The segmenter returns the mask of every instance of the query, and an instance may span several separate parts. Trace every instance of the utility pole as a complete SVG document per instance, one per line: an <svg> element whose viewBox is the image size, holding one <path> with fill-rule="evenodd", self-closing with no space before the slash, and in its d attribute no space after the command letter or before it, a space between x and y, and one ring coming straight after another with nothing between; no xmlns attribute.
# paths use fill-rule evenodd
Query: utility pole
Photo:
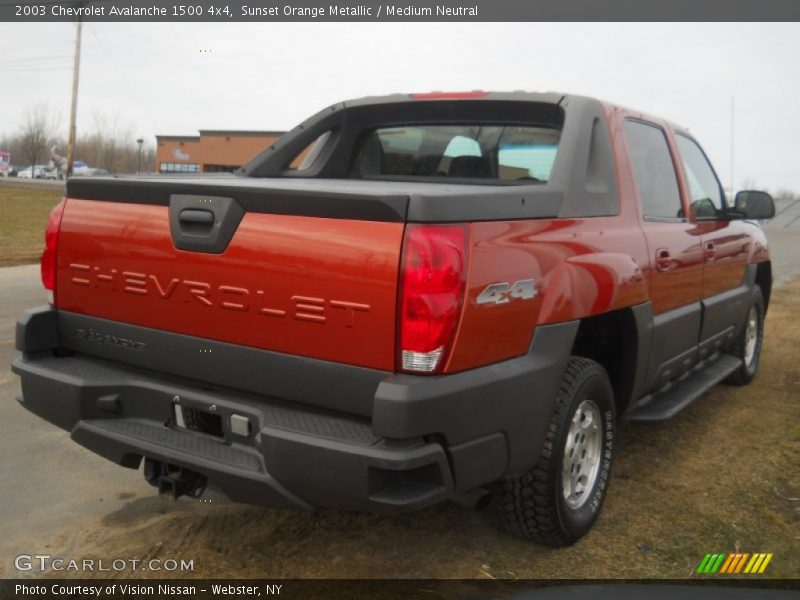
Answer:
<svg viewBox="0 0 800 600"><path fill-rule="evenodd" d="M66 177L73 175L73 167L76 133L76 119L78 92L82 27L82 17L78 15L74 61L72 95L67 154L67 162Z"/></svg>
<svg viewBox="0 0 800 600"><path fill-rule="evenodd" d="M731 114L730 137L731 138L730 145L731 156L730 157L731 164L730 169L730 192L731 198L735 197L734 180L734 122L735 96L731 96Z"/></svg>
<svg viewBox="0 0 800 600"><path fill-rule="evenodd" d="M142 146L144 141L143 138L138 138L136 141L138 145L138 169L137 174L140 174L142 170Z"/></svg>

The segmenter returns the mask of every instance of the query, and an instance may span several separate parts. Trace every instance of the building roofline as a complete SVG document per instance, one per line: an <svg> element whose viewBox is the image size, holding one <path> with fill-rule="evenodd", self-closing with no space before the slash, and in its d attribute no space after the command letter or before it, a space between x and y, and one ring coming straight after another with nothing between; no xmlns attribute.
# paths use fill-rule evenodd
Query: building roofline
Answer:
<svg viewBox="0 0 800 600"><path fill-rule="evenodd" d="M170 135L156 135L156 140L171 141L200 141L200 136L192 136Z"/></svg>
<svg viewBox="0 0 800 600"><path fill-rule="evenodd" d="M199 130L200 136L277 136L281 136L287 132L284 131L269 131L247 130Z"/></svg>

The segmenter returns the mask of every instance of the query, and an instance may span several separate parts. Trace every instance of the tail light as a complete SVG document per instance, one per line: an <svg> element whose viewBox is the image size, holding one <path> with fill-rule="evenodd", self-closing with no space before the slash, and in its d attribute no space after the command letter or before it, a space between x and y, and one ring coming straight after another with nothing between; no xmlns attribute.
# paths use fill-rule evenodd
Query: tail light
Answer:
<svg viewBox="0 0 800 600"><path fill-rule="evenodd" d="M40 270L41 268L41 277L43 285L48 292L49 300L51 304L55 304L56 264L57 256L58 238L61 221L66 202L66 200L62 200L59 204L55 206L51 212L46 225L45 232L45 247L41 259Z"/></svg>
<svg viewBox="0 0 800 600"><path fill-rule="evenodd" d="M433 373L440 371L445 362L452 343L459 316L464 294L466 265L466 225L408 225L405 233L401 270L398 327L398 368L403 371L419 373Z"/></svg>

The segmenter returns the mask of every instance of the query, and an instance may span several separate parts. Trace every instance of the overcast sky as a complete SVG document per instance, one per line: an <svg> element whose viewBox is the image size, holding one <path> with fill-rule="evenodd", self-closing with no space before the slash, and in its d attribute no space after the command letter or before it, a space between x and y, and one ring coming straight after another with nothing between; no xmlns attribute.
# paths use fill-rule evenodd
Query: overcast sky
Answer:
<svg viewBox="0 0 800 600"><path fill-rule="evenodd" d="M591 95L662 116L691 129L705 147L727 187L731 178L731 96L735 96L735 186L752 183L762 188L800 187L800 24L401 24L382 23L224 24L129 24L91 23L84 27L78 119L79 132L93 128L93 113L99 111L154 145L154 134L196 134L199 129L286 130L332 102L365 95L432 90L551 90ZM13 133L28 106L42 102L61 115L64 132L69 114L73 23L34 24L2 23L0 27L0 132Z"/></svg>

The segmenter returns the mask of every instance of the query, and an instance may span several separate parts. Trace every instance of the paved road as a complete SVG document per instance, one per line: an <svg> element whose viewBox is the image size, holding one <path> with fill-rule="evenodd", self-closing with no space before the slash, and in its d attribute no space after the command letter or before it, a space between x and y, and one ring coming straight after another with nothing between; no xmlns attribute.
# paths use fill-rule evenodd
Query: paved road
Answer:
<svg viewBox="0 0 800 600"><path fill-rule="evenodd" d="M10 371L10 363L15 354L13 338L16 318L25 308L45 303L45 295L39 282L38 265L0 268L0 404L3 416L0 422L0 576L9 570L17 553L39 553L56 551L50 545L60 537L55 534L68 525L74 527L87 517L109 515L126 507L130 508L144 496L151 497L155 494L139 474L119 467L81 448L70 441L66 433L42 421L18 406L15 398L19 393L19 380ZM776 280L781 281L800 274L800 231L781 228L769 232L773 248Z"/></svg>
<svg viewBox="0 0 800 600"><path fill-rule="evenodd" d="M17 354L14 348L15 319L27 307L47 303L39 278L38 265L0 268L0 405L3 417L0 421L0 575L13 564L13 557L18 553L48 553L53 534L66 523L72 524L89 515L107 513L119 508L134 497L152 493L152 488L136 473L119 467L83 449L71 442L68 435L19 407L15 398L20 392L19 379L9 371L11 360Z"/></svg>
<svg viewBox="0 0 800 600"><path fill-rule="evenodd" d="M800 221L799 219L793 228L775 227L770 223L765 229L768 237L773 265L773 278L776 283L781 284L796 276L800 275Z"/></svg>
<svg viewBox="0 0 800 600"><path fill-rule="evenodd" d="M776 217L768 222L771 229L800 229L800 197L794 200L782 199L776 201Z"/></svg>

